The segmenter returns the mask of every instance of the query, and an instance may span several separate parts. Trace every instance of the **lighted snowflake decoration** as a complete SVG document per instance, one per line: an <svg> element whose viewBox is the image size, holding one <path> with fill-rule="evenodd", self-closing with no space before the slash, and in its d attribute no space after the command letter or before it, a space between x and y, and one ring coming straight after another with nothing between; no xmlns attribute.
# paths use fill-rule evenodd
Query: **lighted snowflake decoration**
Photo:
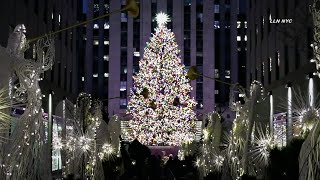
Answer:
<svg viewBox="0 0 320 180"><path fill-rule="evenodd" d="M109 158L113 157L114 153L115 153L114 149L111 144L107 143L106 143L104 144L103 144L101 152L98 153L100 159L111 159Z"/></svg>

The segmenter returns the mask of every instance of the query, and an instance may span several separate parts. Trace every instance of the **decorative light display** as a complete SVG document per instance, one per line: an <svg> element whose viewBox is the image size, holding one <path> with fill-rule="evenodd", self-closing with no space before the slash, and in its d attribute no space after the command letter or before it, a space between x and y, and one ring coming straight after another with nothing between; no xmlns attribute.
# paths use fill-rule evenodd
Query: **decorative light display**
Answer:
<svg viewBox="0 0 320 180"><path fill-rule="evenodd" d="M185 154L184 150L179 150L178 153L178 159L181 161L185 160Z"/></svg>
<svg viewBox="0 0 320 180"><path fill-rule="evenodd" d="M102 147L102 151L98 153L100 159L110 159L114 156L115 152L115 151L111 144L107 143L105 143Z"/></svg>
<svg viewBox="0 0 320 180"><path fill-rule="evenodd" d="M90 94L81 93L77 99L77 103L75 107L75 117L71 119L67 119L67 129L66 140L63 145L64 150L67 152L67 156L66 165L64 169L64 174L72 174L79 175L81 178L83 175L96 179L104 179L104 174L102 166L102 161L107 154L108 154L110 150L107 144L101 144L97 142L105 142L107 138L102 139L98 138L99 133L107 131L105 129L101 129L101 124L105 122L102 119L101 107L101 103L97 101L92 102Z"/></svg>
<svg viewBox="0 0 320 180"><path fill-rule="evenodd" d="M56 131L53 131L52 144L53 150L61 150L63 147L63 143L61 138L58 133L58 130L54 130Z"/></svg>
<svg viewBox="0 0 320 180"><path fill-rule="evenodd" d="M26 39L26 30L25 25L21 24L16 26L16 27L9 37L6 52L9 56L12 63L12 70L11 75L16 74L10 78L10 98L12 102L26 103L26 107L22 116L20 116L15 128L10 137L10 141L6 144L4 153L8 155L4 157L2 170L5 174L0 176L9 179L13 179L17 180L21 179L25 180L42 179L51 179L50 159L46 140L45 127L42 115L42 95L39 84L41 74L50 69L53 64L55 51L54 46L54 41L52 38L48 37L38 40L36 44L34 44L34 53L35 55L33 59L25 59L24 56L25 51L30 47Z"/></svg>
<svg viewBox="0 0 320 180"><path fill-rule="evenodd" d="M314 0L312 5L310 6L310 10L312 15L314 28L313 39L313 43L310 45L313 49L313 59L310 60L310 61L315 63L316 65L316 71L314 74L320 77L320 51L319 47L320 39L320 34L319 30L320 24L320 12L319 5L320 1L318 0Z"/></svg>
<svg viewBox="0 0 320 180"><path fill-rule="evenodd" d="M319 154L320 144L318 143L320 140L320 135L319 112L319 104L314 97L313 86L313 77L309 81L309 107L300 114L304 115L300 119L302 122L303 129L307 130L308 135L305 141L302 145L300 152L299 163L299 180L310 179L318 179L320 174L319 169L319 164L320 158ZM312 5L310 7L310 11L312 15L313 19L314 32L313 35L313 44L310 45L313 49L313 59L311 59L311 62L315 62L316 66L316 72L313 74L320 76L320 55L319 46L320 34L319 30L320 24L320 0L314 0Z"/></svg>
<svg viewBox="0 0 320 180"><path fill-rule="evenodd" d="M8 108L11 107L10 100L10 99L7 94L7 91L4 89L0 89L0 125L2 129L6 129L9 128L10 120L11 119L9 113L6 113L7 110L8 112ZM4 138L2 138L1 137L0 142L4 141Z"/></svg>
<svg viewBox="0 0 320 180"><path fill-rule="evenodd" d="M258 132L253 141L251 150L250 151L251 157L256 166L261 167L265 167L268 165L270 152L275 146L272 135L269 131L268 128L262 128L262 126L258 126L260 127L256 128Z"/></svg>
<svg viewBox="0 0 320 180"><path fill-rule="evenodd" d="M128 104L128 113L132 118L129 123L132 133L128 135L130 140L138 139L142 144L149 145L171 145L180 146L183 142L195 139L195 125L196 115L193 110L196 105L195 100L190 98L189 94L192 89L186 77L187 75L181 62L178 46L175 40L175 36L170 30L165 27L167 16L163 13L157 14L158 26L155 33L151 38L144 50L144 57L140 60L139 65L140 69L138 74L133 77L134 85L130 93L130 100Z"/></svg>
<svg viewBox="0 0 320 180"><path fill-rule="evenodd" d="M275 145L279 148L285 147L287 143L286 136L286 124L287 118L286 113L278 113L273 116L274 120L273 121L273 133L274 141Z"/></svg>
<svg viewBox="0 0 320 180"><path fill-rule="evenodd" d="M287 102L291 104L291 109L293 128L293 136L296 137L300 136L302 137L308 134L313 127L315 122L316 122L319 117L320 104L319 101L319 95L314 95L312 106L310 106L309 93L303 93L301 89L297 88L299 89L292 89L291 100ZM281 103L280 106L282 109L286 109L286 103Z"/></svg>
<svg viewBox="0 0 320 180"><path fill-rule="evenodd" d="M208 125L203 129L203 141L202 145L200 149L200 156L197 158L196 165L203 176L207 176L210 172L214 172L214 171L218 172L222 170L222 166L224 162L224 156L220 150L221 130L222 130L221 121L221 117L218 113L214 112L213 113L209 113L205 118L203 123Z"/></svg>

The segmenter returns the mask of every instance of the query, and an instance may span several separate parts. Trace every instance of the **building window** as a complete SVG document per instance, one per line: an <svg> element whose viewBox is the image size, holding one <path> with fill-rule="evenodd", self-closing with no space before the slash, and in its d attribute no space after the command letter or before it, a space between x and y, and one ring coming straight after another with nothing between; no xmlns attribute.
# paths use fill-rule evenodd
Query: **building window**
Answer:
<svg viewBox="0 0 320 180"><path fill-rule="evenodd" d="M104 29L109 29L110 27L109 23L106 22L104 25Z"/></svg>
<svg viewBox="0 0 320 180"><path fill-rule="evenodd" d="M127 107L127 99L120 99L120 109L126 109Z"/></svg>
<svg viewBox="0 0 320 180"><path fill-rule="evenodd" d="M237 37L237 41L241 41L241 36L238 35Z"/></svg>
<svg viewBox="0 0 320 180"><path fill-rule="evenodd" d="M104 55L103 57L104 61L109 61L109 56L108 55Z"/></svg>
<svg viewBox="0 0 320 180"><path fill-rule="evenodd" d="M127 88L127 81L121 81L120 84L120 91L125 91Z"/></svg>
<svg viewBox="0 0 320 180"><path fill-rule="evenodd" d="M219 90L216 89L215 92L216 96L217 95L219 94Z"/></svg>
<svg viewBox="0 0 320 180"><path fill-rule="evenodd" d="M225 78L230 78L231 77L231 73L230 70L226 70L225 73Z"/></svg>
<svg viewBox="0 0 320 180"><path fill-rule="evenodd" d="M272 69L272 61L271 57L268 58L269 64L269 70L271 73Z"/></svg>
<svg viewBox="0 0 320 180"><path fill-rule="evenodd" d="M280 54L278 50L276 53L276 61L277 59L276 66L276 80L279 80L280 74L279 70L280 66Z"/></svg>
<svg viewBox="0 0 320 180"><path fill-rule="evenodd" d="M219 29L220 27L220 21L214 21L214 27L215 29Z"/></svg>
<svg viewBox="0 0 320 180"><path fill-rule="evenodd" d="M214 13L219 13L220 11L219 12L220 7L219 4L215 4L214 7Z"/></svg>
<svg viewBox="0 0 320 180"><path fill-rule="evenodd" d="M300 60L299 45L297 41L295 43L295 59L296 57L295 61L295 65L296 69L298 69L300 65Z"/></svg>
<svg viewBox="0 0 320 180"><path fill-rule="evenodd" d="M128 20L127 13L121 13L121 22L127 22Z"/></svg>
<svg viewBox="0 0 320 180"><path fill-rule="evenodd" d="M237 27L238 29L241 28L241 21L237 21Z"/></svg>
<svg viewBox="0 0 320 180"><path fill-rule="evenodd" d="M271 15L270 8L268 8L267 11L268 16L269 20L269 23L271 19ZM270 23L266 24L268 25L268 33L272 32L271 31L271 24Z"/></svg>
<svg viewBox="0 0 320 180"><path fill-rule="evenodd" d="M215 69L215 78L219 78L219 69Z"/></svg>
<svg viewBox="0 0 320 180"><path fill-rule="evenodd" d="M136 57L140 57L140 52L134 52L134 56Z"/></svg>
<svg viewBox="0 0 320 180"><path fill-rule="evenodd" d="M285 58L284 56L285 59L285 74L288 74L289 72L289 57L288 46L286 45L284 50L285 52L284 51L285 55L284 54Z"/></svg>

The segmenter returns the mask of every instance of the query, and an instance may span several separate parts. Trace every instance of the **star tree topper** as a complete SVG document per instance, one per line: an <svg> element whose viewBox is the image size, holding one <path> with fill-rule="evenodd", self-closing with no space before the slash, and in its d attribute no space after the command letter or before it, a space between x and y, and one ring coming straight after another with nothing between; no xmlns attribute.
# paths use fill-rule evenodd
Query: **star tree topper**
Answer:
<svg viewBox="0 0 320 180"><path fill-rule="evenodd" d="M156 20L159 27L165 25L169 20L169 16L165 13L161 12L156 15Z"/></svg>

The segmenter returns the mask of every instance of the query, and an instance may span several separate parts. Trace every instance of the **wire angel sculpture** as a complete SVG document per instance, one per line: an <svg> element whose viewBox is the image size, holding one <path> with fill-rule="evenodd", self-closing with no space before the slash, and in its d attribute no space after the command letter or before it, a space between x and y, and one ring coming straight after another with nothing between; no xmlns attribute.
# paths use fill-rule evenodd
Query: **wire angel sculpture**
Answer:
<svg viewBox="0 0 320 180"><path fill-rule="evenodd" d="M230 101L229 103L230 109L236 112L236 117L233 123L232 129L230 133L224 133L224 144L226 148L225 151L227 162L227 166L229 166L229 170L231 175L234 179L239 179L241 175L245 173L254 174L254 166L248 165L249 157L250 144L254 141L254 117L253 119L254 111L253 113L255 104L260 102L264 100L265 93L262 83L255 81L251 83L249 92L246 92L246 89L238 85L231 86L230 93ZM245 103L236 102L236 99L234 93L238 93L243 94Z"/></svg>
<svg viewBox="0 0 320 180"><path fill-rule="evenodd" d="M102 118L102 111L101 113L102 105L100 101L92 101L90 95L83 93L81 93L78 98L74 113L74 117L70 119L67 119L66 126L66 137L63 143L63 150L66 154L66 164L63 170L65 175L72 174L79 178L83 178L88 177L92 179L104 179L104 172L102 166L102 161L107 159L112 159L116 153L116 145L115 141L109 141L111 136L109 135L110 131L108 126Z"/></svg>
<svg viewBox="0 0 320 180"><path fill-rule="evenodd" d="M221 119L220 115L216 112L213 112L206 115L205 120L208 122L204 124L203 133L203 142L201 147L200 148L200 154L198 158L197 157L196 165L203 176L207 176L210 172L214 172L214 171L218 172L221 171L224 161L225 157L222 153L220 149L221 139L221 134L222 130Z"/></svg>
<svg viewBox="0 0 320 180"><path fill-rule="evenodd" d="M24 25L18 25L8 39L7 52L11 58L12 78L11 82L18 82L17 84L13 84L14 87L11 93L13 100L20 102L25 103L26 107L24 112L20 117L10 137L10 141L5 148L6 154L4 160L3 172L7 178L17 180L21 179L25 180L40 179L51 179L51 172L49 158L49 149L46 145L45 125L43 120L42 107L42 94L39 85L40 75L52 67L54 60L55 51L53 39L49 37L38 40L35 49L37 55L34 60L24 58L24 53L29 47L26 38L26 29Z"/></svg>

